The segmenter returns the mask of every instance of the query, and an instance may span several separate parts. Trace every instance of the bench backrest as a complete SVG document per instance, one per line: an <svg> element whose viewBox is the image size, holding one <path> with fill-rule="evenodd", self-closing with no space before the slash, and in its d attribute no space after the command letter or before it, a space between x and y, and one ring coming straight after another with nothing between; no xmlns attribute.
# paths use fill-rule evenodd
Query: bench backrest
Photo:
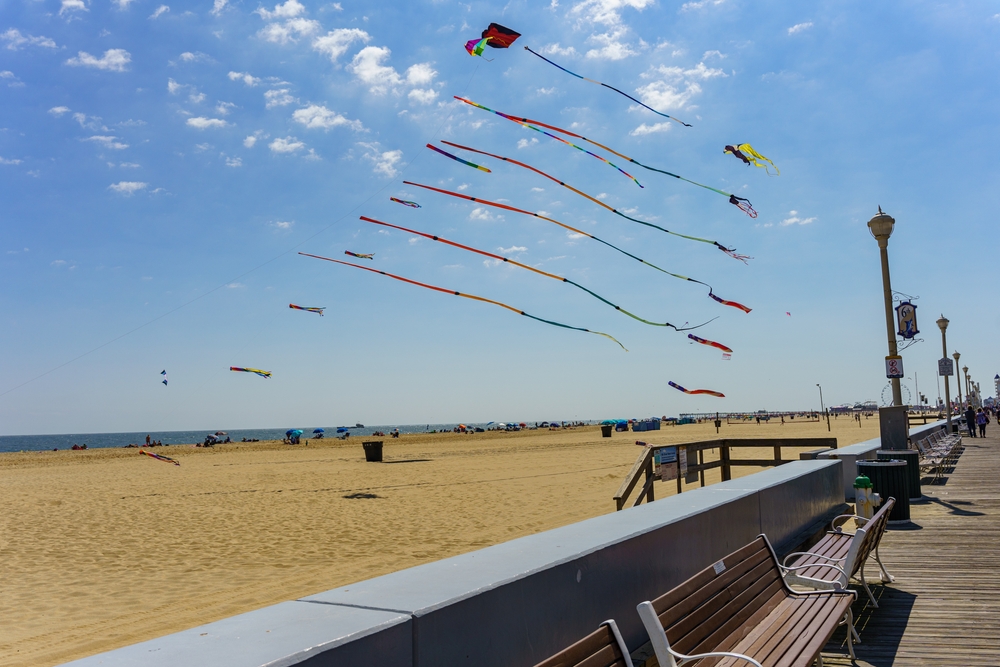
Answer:
<svg viewBox="0 0 1000 667"><path fill-rule="evenodd" d="M632 667L632 662L627 653L627 649L616 626L613 621L605 621L596 631L587 636L551 657L536 665L536 667Z"/></svg>
<svg viewBox="0 0 1000 667"><path fill-rule="evenodd" d="M765 537L760 536L751 543L697 574L651 603L673 649L684 654L729 650L734 646L790 593L785 585L775 556Z"/></svg>
<svg viewBox="0 0 1000 667"><path fill-rule="evenodd" d="M858 528L852 541L845 564L845 572L849 577L853 577L867 561L869 557L878 545L887 527L889 515L895 503L895 499L891 497L884 501L878 512L863 526Z"/></svg>

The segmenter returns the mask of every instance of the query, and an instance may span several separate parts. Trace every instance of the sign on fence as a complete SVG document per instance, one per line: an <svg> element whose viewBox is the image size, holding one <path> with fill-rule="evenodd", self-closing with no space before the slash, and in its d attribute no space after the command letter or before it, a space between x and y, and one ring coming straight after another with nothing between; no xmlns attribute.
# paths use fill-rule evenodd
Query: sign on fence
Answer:
<svg viewBox="0 0 1000 667"><path fill-rule="evenodd" d="M654 475L659 476L662 481L668 481L676 479L678 475L678 447L662 447L654 450ZM685 469L686 467L686 447L684 452L685 460Z"/></svg>
<svg viewBox="0 0 1000 667"><path fill-rule="evenodd" d="M885 356L886 368L886 378L903 378L904 376L902 358L898 356Z"/></svg>

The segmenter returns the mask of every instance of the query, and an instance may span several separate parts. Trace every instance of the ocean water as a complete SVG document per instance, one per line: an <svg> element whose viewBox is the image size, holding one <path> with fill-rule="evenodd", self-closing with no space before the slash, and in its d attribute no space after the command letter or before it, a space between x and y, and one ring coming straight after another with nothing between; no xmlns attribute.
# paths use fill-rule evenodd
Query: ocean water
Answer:
<svg viewBox="0 0 1000 667"><path fill-rule="evenodd" d="M209 431L152 431L148 432L0 436L0 452L62 450L71 448L74 444L87 445L88 449L124 447L129 444L144 445L146 435L165 444L189 444L203 442ZM314 428L325 428L325 438L337 437L336 426L295 425L285 428L263 429L219 429L227 432L232 441L239 442L244 438L262 440L282 440L289 428L300 428L304 431L303 438L312 438ZM390 425L365 426L365 428L349 427L350 437L370 436L374 431L390 432L397 427L401 433L420 433L432 431L451 430L459 423L450 424ZM487 424L467 422L465 426L487 428ZM529 422L529 426L534 426L535 422Z"/></svg>

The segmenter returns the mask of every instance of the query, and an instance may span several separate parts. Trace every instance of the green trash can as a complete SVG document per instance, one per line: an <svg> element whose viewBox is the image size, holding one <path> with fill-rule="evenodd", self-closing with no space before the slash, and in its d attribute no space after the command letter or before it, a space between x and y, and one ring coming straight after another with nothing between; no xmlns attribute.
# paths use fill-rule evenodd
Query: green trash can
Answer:
<svg viewBox="0 0 1000 667"><path fill-rule="evenodd" d="M907 475L909 487L909 500L917 500L922 497L921 482L921 475L919 463L919 452L915 450L878 450L876 453L877 460L902 460L906 462L907 466Z"/></svg>
<svg viewBox="0 0 1000 667"><path fill-rule="evenodd" d="M907 471L907 462L900 460L860 460L856 462L858 475L868 477L871 481L873 489L884 500L892 496L896 501L888 520L888 524L903 524L910 523L909 483Z"/></svg>
<svg viewBox="0 0 1000 667"><path fill-rule="evenodd" d="M383 441L366 441L362 443L364 448L365 458L367 462L383 462Z"/></svg>

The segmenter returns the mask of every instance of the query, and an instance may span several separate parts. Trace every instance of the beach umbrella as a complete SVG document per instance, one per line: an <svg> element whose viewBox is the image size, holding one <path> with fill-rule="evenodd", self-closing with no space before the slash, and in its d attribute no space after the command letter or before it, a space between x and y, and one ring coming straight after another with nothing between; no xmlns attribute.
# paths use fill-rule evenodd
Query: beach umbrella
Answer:
<svg viewBox="0 0 1000 667"><path fill-rule="evenodd" d="M526 423L522 422L518 424L520 425L518 426L525 427L528 425Z"/></svg>
<svg viewBox="0 0 1000 667"><path fill-rule="evenodd" d="M217 431L219 432L215 432L215 435L218 436L223 436L228 435L227 432Z"/></svg>
<svg viewBox="0 0 1000 667"><path fill-rule="evenodd" d="M336 429L336 433L343 433L348 431L348 428L344 427L339 427Z"/></svg>
<svg viewBox="0 0 1000 667"><path fill-rule="evenodd" d="M316 428L318 429L314 429L313 433L325 433L325 429L321 428Z"/></svg>

